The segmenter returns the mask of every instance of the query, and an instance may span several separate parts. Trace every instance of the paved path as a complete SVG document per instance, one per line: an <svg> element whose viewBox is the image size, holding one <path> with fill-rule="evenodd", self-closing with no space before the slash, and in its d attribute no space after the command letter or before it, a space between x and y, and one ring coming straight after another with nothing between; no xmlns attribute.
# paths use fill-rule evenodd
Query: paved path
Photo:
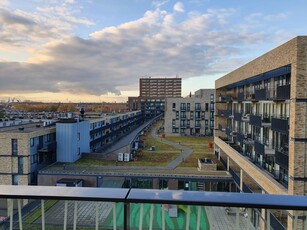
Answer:
<svg viewBox="0 0 307 230"><path fill-rule="evenodd" d="M193 153L193 150L189 148L184 146L177 142L173 142L160 137L157 134L157 129L155 128L151 130L151 136L154 137L157 141L165 143L170 145L178 149L181 149L181 153L177 158L172 161L166 166L164 167L167 169L175 169L179 164Z"/></svg>
<svg viewBox="0 0 307 230"><path fill-rule="evenodd" d="M134 140L139 134L141 132L153 123L156 118L154 118L146 122L134 130L130 133L126 135L114 143L104 149L103 148L98 150L98 152L102 152L104 154L108 154L114 152L114 151L119 149L132 143Z"/></svg>
<svg viewBox="0 0 307 230"><path fill-rule="evenodd" d="M229 210L231 210L230 214L226 214L225 209L224 207L212 207L206 206L205 208L206 212L210 225L210 229L219 230L231 230L235 229L240 230L250 229L254 229L251 225L251 223L249 219L249 217L244 217L242 212L239 215L239 227L236 226L236 208L232 208Z"/></svg>

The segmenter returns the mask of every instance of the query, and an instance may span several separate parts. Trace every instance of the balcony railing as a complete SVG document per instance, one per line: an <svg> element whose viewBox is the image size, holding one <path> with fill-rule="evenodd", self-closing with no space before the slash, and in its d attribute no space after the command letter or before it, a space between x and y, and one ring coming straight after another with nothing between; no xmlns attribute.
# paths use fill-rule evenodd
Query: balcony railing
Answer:
<svg viewBox="0 0 307 230"><path fill-rule="evenodd" d="M232 100L231 96L229 95L222 95L217 98L217 102L221 102L219 103L226 102L231 102Z"/></svg>
<svg viewBox="0 0 307 230"><path fill-rule="evenodd" d="M240 112L235 112L234 115L234 120L237 121L241 121L242 119L242 113Z"/></svg>
<svg viewBox="0 0 307 230"><path fill-rule="evenodd" d="M244 101L245 99L244 94L245 93L241 92L237 94L237 101L240 102Z"/></svg>
<svg viewBox="0 0 307 230"><path fill-rule="evenodd" d="M2 219L0 229L78 229L131 229L215 229L214 226L223 230L222 222L236 229L255 229L262 225L267 229L284 229L273 214L275 209L285 212L289 209L291 214L288 218L288 228L295 229L301 229L306 213L296 211L307 211L307 196L274 195L250 193L215 192L172 190L126 189L87 188L33 186L10 186L0 185L0 197L7 200L8 208L8 216ZM260 208L267 215L262 216Z"/></svg>
<svg viewBox="0 0 307 230"><path fill-rule="evenodd" d="M268 91L265 89L258 89L256 90L255 91L255 100L259 101L260 100L267 100L268 98Z"/></svg>
<svg viewBox="0 0 307 230"><path fill-rule="evenodd" d="M270 127L271 125L271 117L268 115L255 114L251 114L250 117L249 122L250 124L258 127L262 127L262 126L266 127Z"/></svg>
<svg viewBox="0 0 307 230"><path fill-rule="evenodd" d="M289 165L289 156L281 151L277 151L276 149L275 154L275 160L276 164L277 164L283 167L284 168L288 169Z"/></svg>
<svg viewBox="0 0 307 230"><path fill-rule="evenodd" d="M261 116L252 114L251 113L249 123L254 126L261 127Z"/></svg>
<svg viewBox="0 0 307 230"><path fill-rule="evenodd" d="M276 95L276 99L279 100L285 100L290 99L290 84L286 85L280 86L277 87Z"/></svg>
<svg viewBox="0 0 307 230"><path fill-rule="evenodd" d="M287 118L272 118L272 122L271 126L272 130L283 133L287 134L289 131L289 124L288 124L289 122Z"/></svg>

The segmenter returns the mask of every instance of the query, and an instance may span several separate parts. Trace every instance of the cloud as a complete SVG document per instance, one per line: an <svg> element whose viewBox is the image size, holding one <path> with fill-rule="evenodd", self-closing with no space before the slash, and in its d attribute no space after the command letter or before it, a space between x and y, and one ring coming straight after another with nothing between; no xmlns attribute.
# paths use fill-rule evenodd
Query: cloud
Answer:
<svg viewBox="0 0 307 230"><path fill-rule="evenodd" d="M184 6L182 2L177 2L174 6L174 8L173 6L174 11L179 12L184 12Z"/></svg>
<svg viewBox="0 0 307 230"><path fill-rule="evenodd" d="M9 0L1 0L0 3L0 7L5 7L9 5Z"/></svg>
<svg viewBox="0 0 307 230"><path fill-rule="evenodd" d="M232 27L226 26L221 18L225 20L236 12L232 9L209 10L203 14L194 14L180 22L176 21L173 14L157 9L146 12L142 18L115 26L102 29L91 34L88 39L77 37L66 37L58 41L49 42L34 52L33 63L24 63L10 62L0 63L0 81L5 83L0 84L0 91L4 93L49 92L53 93L64 92L79 95L83 94L98 95L109 93L120 94L122 89L128 90L135 89L135 84L141 76L147 75L154 76L179 76L185 78L210 74L224 73L232 69L234 65L239 65L238 60L245 45L257 43L257 41L271 38L263 33L241 32ZM22 26L36 26L40 24L35 20L28 23L25 16L15 21ZM232 63L232 67L222 63L226 62Z"/></svg>
<svg viewBox="0 0 307 230"><path fill-rule="evenodd" d="M67 0L61 5L59 1L55 0L47 6L43 7L37 7L32 13L17 9L13 10L9 8L0 8L0 43L8 48L17 47L35 48L45 43L50 41L64 38L71 35L75 25L81 25L90 26L95 24L87 18L74 16L78 11L71 5L75 2L71 0ZM8 5L9 1L6 1L6 5ZM65 4L69 2L69 5Z"/></svg>
<svg viewBox="0 0 307 230"><path fill-rule="evenodd" d="M170 0L166 0L162 1L155 0L151 2L153 3L152 4L154 8L159 8L168 3Z"/></svg>

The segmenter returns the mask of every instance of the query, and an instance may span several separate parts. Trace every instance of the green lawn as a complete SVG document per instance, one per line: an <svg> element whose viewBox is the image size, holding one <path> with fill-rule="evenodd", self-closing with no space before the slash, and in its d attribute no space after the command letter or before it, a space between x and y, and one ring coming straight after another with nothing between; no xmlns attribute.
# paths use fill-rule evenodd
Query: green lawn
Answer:
<svg viewBox="0 0 307 230"><path fill-rule="evenodd" d="M181 163L178 167L197 167L197 160L201 158L208 158L212 159L216 161L217 160L214 154L214 150L213 148L209 148L208 145L209 142L213 142L213 137L207 137L187 136L167 136L165 139L175 142L179 143L182 145L192 149L193 153Z"/></svg>

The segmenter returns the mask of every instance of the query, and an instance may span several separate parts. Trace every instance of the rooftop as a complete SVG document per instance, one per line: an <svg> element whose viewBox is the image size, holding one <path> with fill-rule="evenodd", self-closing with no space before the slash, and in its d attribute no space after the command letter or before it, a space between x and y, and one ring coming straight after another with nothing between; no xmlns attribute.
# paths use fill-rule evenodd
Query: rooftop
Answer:
<svg viewBox="0 0 307 230"><path fill-rule="evenodd" d="M24 124L11 126L1 127L0 129L0 133L29 133L43 130L55 128L54 127L53 125L46 125L46 123L44 122L34 122L32 123ZM44 125L45 123L45 127Z"/></svg>

